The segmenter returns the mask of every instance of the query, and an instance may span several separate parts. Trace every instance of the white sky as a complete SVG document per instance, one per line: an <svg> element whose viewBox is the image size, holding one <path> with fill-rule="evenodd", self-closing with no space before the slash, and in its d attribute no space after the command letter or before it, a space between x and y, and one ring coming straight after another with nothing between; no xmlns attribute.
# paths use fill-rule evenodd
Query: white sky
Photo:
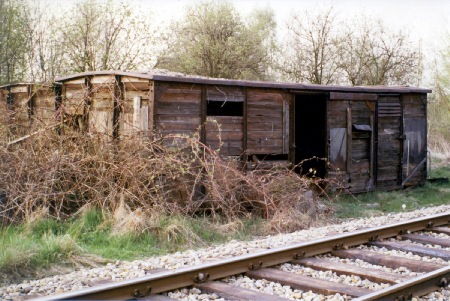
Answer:
<svg viewBox="0 0 450 301"><path fill-rule="evenodd" d="M350 18L362 14L378 19L382 19L388 27L397 30L401 30L409 34L412 40L418 43L422 39L423 52L425 56L429 58L435 55L435 51L443 44L439 42L443 37L445 32L450 30L450 0L321 0L319 1L312 0L230 0L240 12L244 14L249 13L253 8L269 6L273 9L276 15L278 25L283 26L293 12L322 7L334 6L339 17L344 18L347 14ZM193 0L135 0L138 5L142 8L154 12L156 18L162 20L172 18L179 18L183 12L183 7L196 1Z"/></svg>
<svg viewBox="0 0 450 301"><path fill-rule="evenodd" d="M382 19L387 27L397 31L401 30L409 34L412 41L418 45L422 40L422 50L425 58L428 62L435 57L442 44L441 42L446 32L450 32L450 0L317 0L230 0L240 13L245 15L255 8L268 6L274 10L279 28L284 26L293 12L329 6L333 5L339 18L345 18L347 15L352 18L361 14L378 19ZM171 19L176 19L182 16L185 6L196 2L195 0L128 0L136 9L152 18L161 25L169 23ZM69 0L63 1L51 0L50 1L63 8L77 0Z"/></svg>

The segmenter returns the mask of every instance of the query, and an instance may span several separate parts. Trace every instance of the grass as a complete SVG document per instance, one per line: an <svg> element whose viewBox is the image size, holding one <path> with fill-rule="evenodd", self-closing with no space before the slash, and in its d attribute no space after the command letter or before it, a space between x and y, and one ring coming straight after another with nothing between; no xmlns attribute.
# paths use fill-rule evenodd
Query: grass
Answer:
<svg viewBox="0 0 450 301"><path fill-rule="evenodd" d="M339 197L335 202L336 217L341 218L358 218L384 214L391 212L398 212L415 210L424 207L450 204L450 183L428 183L415 188L389 192L375 192L353 196L347 195ZM430 177L437 178L450 178L450 167L443 166L435 169L430 175Z"/></svg>
<svg viewBox="0 0 450 301"><path fill-rule="evenodd" d="M0 281L6 283L16 280L15 275L21 278L33 275L37 270L48 269L54 266L92 265L101 264L109 260L132 260L225 242L233 239L244 240L263 234L265 220L255 218L245 218L231 222L213 221L207 217L190 218L179 215L153 215L149 213L122 209L112 213L92 208L83 211L76 216L64 221L48 218L44 211L39 216L19 225L12 225L0 230L0 275L4 275ZM450 183L428 183L423 186L412 189L389 192L377 192L352 196L342 196L330 203L334 208L336 218L357 218L418 209L424 207L450 203ZM450 167L440 167L432 172L432 177L450 177Z"/></svg>
<svg viewBox="0 0 450 301"><path fill-rule="evenodd" d="M132 260L205 246L233 239L246 239L260 234L258 225L261 221L257 219L247 219L234 223L212 223L210 219L201 217L197 218L188 218L180 216L161 216L153 227L143 232L117 232L113 223L112 215L97 209L90 209L85 211L77 217L63 222L48 218L40 218L25 224L8 226L0 231L0 276L0 282L8 283L27 276L32 277L34 272L41 269L48 269L60 266L86 264L94 266L112 260Z"/></svg>

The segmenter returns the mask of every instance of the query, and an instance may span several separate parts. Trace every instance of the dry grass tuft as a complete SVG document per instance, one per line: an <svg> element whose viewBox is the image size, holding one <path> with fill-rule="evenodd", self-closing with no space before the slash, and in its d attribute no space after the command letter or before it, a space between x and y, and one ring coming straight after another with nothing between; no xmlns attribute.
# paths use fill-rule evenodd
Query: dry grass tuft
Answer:
<svg viewBox="0 0 450 301"><path fill-rule="evenodd" d="M202 239L195 233L187 222L184 218L177 217L175 218L170 218L168 223L165 223L165 225L162 225L160 230L159 237L165 239L168 244L171 245L185 244L189 246L193 246L193 245L197 246L203 243Z"/></svg>
<svg viewBox="0 0 450 301"><path fill-rule="evenodd" d="M298 192L296 196L290 195L290 198L285 198L280 201L273 215L264 226L264 233L268 234L283 233L296 231L319 225L328 219L332 215L333 211L326 205L310 190L302 192Z"/></svg>
<svg viewBox="0 0 450 301"><path fill-rule="evenodd" d="M434 137L429 143L429 149L431 156L431 163L433 168L438 167L445 166L449 166L450 164L450 142L446 141L443 137Z"/></svg>
<svg viewBox="0 0 450 301"><path fill-rule="evenodd" d="M227 222L228 223L217 223L211 224L211 228L219 232L220 233L237 233L243 230L244 230L245 226L242 221L243 220L237 219L236 220Z"/></svg>
<svg viewBox="0 0 450 301"><path fill-rule="evenodd" d="M153 228L154 221L154 217L147 211L146 213L142 208L138 208L132 211L129 207L125 202L121 201L119 205L115 210L112 215L112 235L137 234L142 234L148 231Z"/></svg>
<svg viewBox="0 0 450 301"><path fill-rule="evenodd" d="M26 215L25 216L26 219L25 222L28 225L33 225L33 224L45 219L49 218L50 216L48 208L49 207L43 206L41 207L40 207Z"/></svg>

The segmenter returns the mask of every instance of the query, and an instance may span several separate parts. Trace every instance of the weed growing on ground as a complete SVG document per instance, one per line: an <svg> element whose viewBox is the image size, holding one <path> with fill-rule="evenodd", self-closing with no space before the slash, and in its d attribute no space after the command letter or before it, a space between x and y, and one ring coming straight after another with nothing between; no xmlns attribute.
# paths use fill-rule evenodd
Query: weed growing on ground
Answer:
<svg viewBox="0 0 450 301"><path fill-rule="evenodd" d="M358 218L384 214L390 212L398 212L416 210L424 207L450 204L450 183L427 183L417 188L388 192L373 192L354 196L350 195L342 195L337 198L334 203L337 218ZM435 169L433 172L434 177L445 177L450 178L450 166L443 166Z"/></svg>

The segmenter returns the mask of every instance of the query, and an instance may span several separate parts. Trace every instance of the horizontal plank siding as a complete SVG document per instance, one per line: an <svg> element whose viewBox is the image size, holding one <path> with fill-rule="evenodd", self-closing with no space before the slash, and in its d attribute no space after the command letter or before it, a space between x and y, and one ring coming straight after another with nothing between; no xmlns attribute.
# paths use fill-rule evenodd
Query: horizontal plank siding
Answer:
<svg viewBox="0 0 450 301"><path fill-rule="evenodd" d="M31 105L32 109L32 119L34 127L38 127L47 126L56 122L55 117L55 93L52 88L47 86L39 87L35 86L32 95L32 101Z"/></svg>
<svg viewBox="0 0 450 301"><path fill-rule="evenodd" d="M175 83L155 82L154 119L155 130L163 136L174 135L184 135L191 136L200 129L201 121L201 86L191 84ZM166 146L177 145L177 139L165 139Z"/></svg>
<svg viewBox="0 0 450 301"><path fill-rule="evenodd" d="M208 85L205 89L206 93L206 104L208 115L209 113L208 106L215 102L222 103L221 107L222 108L214 111L214 116L207 116L205 123L205 132L206 130L205 142L207 146L217 151L222 155L227 156L238 156L243 154L244 148L243 117L241 112L230 111L227 111L227 102L239 103L243 106L245 99L244 89L240 87L232 87L212 85ZM237 115L242 115L240 116L221 116L222 114Z"/></svg>
<svg viewBox="0 0 450 301"><path fill-rule="evenodd" d="M284 138L284 134L286 126L284 122L283 109L283 104L285 100L285 96L282 91L259 89L248 89L247 104L247 150L249 154L281 154L289 152L284 148L284 140L287 139L287 134Z"/></svg>
<svg viewBox="0 0 450 301"><path fill-rule="evenodd" d="M83 81L78 83L74 83L64 84L63 89L62 101L61 106L62 106L62 110L65 114L73 116L76 115L85 115L85 104L89 97L89 92L87 84L86 85L85 80L83 77Z"/></svg>

